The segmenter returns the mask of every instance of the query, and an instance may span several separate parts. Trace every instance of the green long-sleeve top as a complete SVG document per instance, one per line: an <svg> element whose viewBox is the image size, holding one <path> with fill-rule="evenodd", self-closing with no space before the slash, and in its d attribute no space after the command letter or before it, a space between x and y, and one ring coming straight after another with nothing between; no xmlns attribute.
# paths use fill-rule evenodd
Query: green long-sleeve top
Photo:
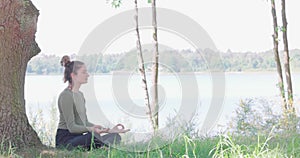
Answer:
<svg viewBox="0 0 300 158"><path fill-rule="evenodd" d="M58 100L59 116L60 114L58 129L67 129L72 133L83 133L88 131L89 130L85 127L90 127L94 125L88 121L86 113L85 100L85 99L82 92L73 92L69 89L67 87L60 95Z"/></svg>

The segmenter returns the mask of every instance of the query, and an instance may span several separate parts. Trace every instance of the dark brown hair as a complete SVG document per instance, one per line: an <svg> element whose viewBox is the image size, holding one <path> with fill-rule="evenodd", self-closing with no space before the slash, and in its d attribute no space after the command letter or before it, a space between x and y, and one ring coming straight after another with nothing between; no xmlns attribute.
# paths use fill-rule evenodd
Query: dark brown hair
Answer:
<svg viewBox="0 0 300 158"><path fill-rule="evenodd" d="M84 65L84 63L80 61L70 61L70 57L66 55L64 56L63 56L60 62L63 67L65 67L64 74L64 82L69 82L69 84L73 84L72 83L71 73L77 74L77 71L82 67L80 66Z"/></svg>

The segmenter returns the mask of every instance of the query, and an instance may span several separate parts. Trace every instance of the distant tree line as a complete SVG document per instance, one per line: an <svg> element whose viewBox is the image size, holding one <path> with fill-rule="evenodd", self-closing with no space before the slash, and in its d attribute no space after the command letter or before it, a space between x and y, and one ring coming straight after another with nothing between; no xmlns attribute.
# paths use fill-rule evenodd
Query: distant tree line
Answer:
<svg viewBox="0 0 300 158"><path fill-rule="evenodd" d="M176 50L175 50L162 50L160 54L160 64L161 62L160 71L163 72L205 72L210 70L206 61L208 59L218 54L207 51ZM245 52L242 53L238 52L232 52L229 50L226 52L220 53L223 63L214 63L214 66L227 72L252 71L276 71L276 64L274 60L274 55L272 51L260 52L261 53ZM116 54L97 54L80 56L72 55L71 58L80 60L85 62L90 73L109 73L115 71L130 71L134 70L138 73L138 64L136 52L131 52ZM31 59L27 67L27 74L63 74L63 68L59 62L61 57L54 55L48 55L42 54ZM291 67L293 71L300 71L300 49L295 49L290 51L291 59ZM145 65L146 71L151 71L151 61L152 59L150 50L144 50Z"/></svg>

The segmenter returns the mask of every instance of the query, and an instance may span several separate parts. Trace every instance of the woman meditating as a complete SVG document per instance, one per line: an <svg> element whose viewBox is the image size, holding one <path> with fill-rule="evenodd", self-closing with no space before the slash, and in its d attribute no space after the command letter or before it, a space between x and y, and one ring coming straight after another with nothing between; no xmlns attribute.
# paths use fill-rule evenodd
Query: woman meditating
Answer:
<svg viewBox="0 0 300 158"><path fill-rule="evenodd" d="M80 61L70 61L70 58L68 56L64 56L61 61L61 65L65 67L64 74L64 81L69 83L68 87L62 91L60 95L58 101L59 115L59 123L56 135L56 147L60 148L64 148L71 149L79 147L89 149L92 147L94 148L98 148L103 146L107 146L120 143L121 139L119 133L124 133L129 131L129 129L124 129L124 126L122 124L118 124L111 129L102 127L101 125L96 125L88 121L86 113L85 100L83 93L79 90L82 84L87 83L89 75L86 67L84 63Z"/></svg>

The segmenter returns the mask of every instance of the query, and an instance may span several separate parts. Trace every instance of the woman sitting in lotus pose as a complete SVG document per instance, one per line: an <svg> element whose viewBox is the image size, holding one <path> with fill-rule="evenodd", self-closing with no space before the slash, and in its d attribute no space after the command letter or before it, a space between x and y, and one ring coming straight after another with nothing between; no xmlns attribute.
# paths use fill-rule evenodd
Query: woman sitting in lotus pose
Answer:
<svg viewBox="0 0 300 158"><path fill-rule="evenodd" d="M101 125L96 125L88 121L86 113L85 100L83 93L79 90L82 84L87 83L89 75L86 67L84 63L80 61L70 61L70 58L68 56L64 56L61 61L61 65L65 67L64 74L64 81L69 83L68 87L62 91L60 95L58 101L59 115L59 123L56 135L56 147L63 148L72 149L78 147L89 149L92 147L97 148L104 146L108 146L114 144L118 144L121 140L119 133L124 133L130 130L124 128L123 124L118 124L111 129L102 127ZM101 136L100 134L106 134Z"/></svg>

